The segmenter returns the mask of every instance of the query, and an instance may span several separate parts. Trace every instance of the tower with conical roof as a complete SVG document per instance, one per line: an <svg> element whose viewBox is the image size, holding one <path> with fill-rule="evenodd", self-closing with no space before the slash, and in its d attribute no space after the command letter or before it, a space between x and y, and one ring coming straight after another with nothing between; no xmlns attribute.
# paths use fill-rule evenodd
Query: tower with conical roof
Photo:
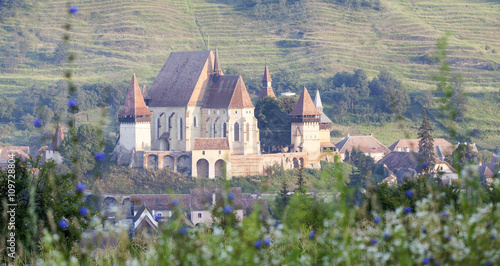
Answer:
<svg viewBox="0 0 500 266"><path fill-rule="evenodd" d="M149 149L151 142L151 132L150 128L151 118L152 115L145 103L144 99L139 87L135 74L134 74L132 78L123 108L118 114L118 118L120 125L120 130L119 145L123 148L131 152L134 151L140 151Z"/></svg>
<svg viewBox="0 0 500 266"><path fill-rule="evenodd" d="M330 134L332 123L332 121L324 114L323 110L324 110L320 96L319 90L317 90L316 93L315 97L314 104L316 108L320 114L320 121L319 125L320 133L320 140L321 150L325 151L327 150L331 150L335 148L335 145L332 144L330 140Z"/></svg>
<svg viewBox="0 0 500 266"><path fill-rule="evenodd" d="M265 97L271 97L275 99L276 99L276 97L272 88L272 80L270 76L267 64L266 63L262 82L262 87L260 92L259 99L260 100Z"/></svg>
<svg viewBox="0 0 500 266"><path fill-rule="evenodd" d="M61 127L60 123L58 123L55 133L52 139L52 143L50 144L46 150L45 156L45 160L52 159L57 163L62 163L62 158L59 152L61 142L64 140L64 134Z"/></svg>
<svg viewBox="0 0 500 266"><path fill-rule="evenodd" d="M315 161L319 159L320 149L320 134L319 125L321 112L320 114L316 108L306 88L304 87L302 92L293 111L289 115L291 123L291 139L294 153L302 151L308 153L308 160L313 160Z"/></svg>

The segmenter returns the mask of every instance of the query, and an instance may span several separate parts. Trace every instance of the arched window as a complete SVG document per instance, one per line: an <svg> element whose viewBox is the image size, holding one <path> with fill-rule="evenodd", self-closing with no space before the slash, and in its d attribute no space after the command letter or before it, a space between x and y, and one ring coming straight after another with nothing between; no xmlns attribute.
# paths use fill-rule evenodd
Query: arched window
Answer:
<svg viewBox="0 0 500 266"><path fill-rule="evenodd" d="M239 124L236 122L234 125L234 141L239 141Z"/></svg>
<svg viewBox="0 0 500 266"><path fill-rule="evenodd" d="M193 121L194 127L197 127L197 118L198 117L194 116Z"/></svg>
<svg viewBox="0 0 500 266"><path fill-rule="evenodd" d="M222 137L224 138L226 137L226 133L227 127L226 123L222 123L221 126Z"/></svg>
<svg viewBox="0 0 500 266"><path fill-rule="evenodd" d="M211 137L214 138L215 138L215 123L212 123L211 126Z"/></svg>
<svg viewBox="0 0 500 266"><path fill-rule="evenodd" d="M183 122L182 118L179 118L179 125L178 132L179 140L182 140L183 138Z"/></svg>
<svg viewBox="0 0 500 266"><path fill-rule="evenodd" d="M160 131L161 125L160 117L157 118L157 121L156 130L157 128L156 133L156 139L158 139L160 135Z"/></svg>
<svg viewBox="0 0 500 266"><path fill-rule="evenodd" d="M249 123L247 123L246 126L246 141L249 141L250 131L249 127Z"/></svg>

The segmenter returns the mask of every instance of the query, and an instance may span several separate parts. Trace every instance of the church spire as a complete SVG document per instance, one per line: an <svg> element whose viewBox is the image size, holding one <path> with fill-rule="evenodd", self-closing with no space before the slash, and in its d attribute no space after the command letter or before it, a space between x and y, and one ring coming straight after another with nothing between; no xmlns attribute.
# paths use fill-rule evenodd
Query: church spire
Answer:
<svg viewBox="0 0 500 266"><path fill-rule="evenodd" d="M276 97L272 88L271 83L272 80L270 75L269 72L267 64L266 63L262 82L263 85L260 92L259 99L260 100L265 97L271 97L275 99L276 99Z"/></svg>
<svg viewBox="0 0 500 266"><path fill-rule="evenodd" d="M129 88L126 98L125 103L122 109L118 115L119 119L119 122L149 122L152 114L146 106L144 99L139 87L136 77L134 72Z"/></svg>
<svg viewBox="0 0 500 266"><path fill-rule="evenodd" d="M214 72L213 81L216 83L218 79L219 76L222 75L222 72L219 61L220 61L219 58L217 46L215 50L214 68Z"/></svg>
<svg viewBox="0 0 500 266"><path fill-rule="evenodd" d="M320 113L323 112L323 108L324 110L320 96L319 90L317 90L316 93L315 97L314 104L316 108Z"/></svg>
<svg viewBox="0 0 500 266"><path fill-rule="evenodd" d="M47 149L48 150L54 151L58 151L61 143L64 139L64 134L61 127L60 123L58 123L55 133L55 134L50 145Z"/></svg>

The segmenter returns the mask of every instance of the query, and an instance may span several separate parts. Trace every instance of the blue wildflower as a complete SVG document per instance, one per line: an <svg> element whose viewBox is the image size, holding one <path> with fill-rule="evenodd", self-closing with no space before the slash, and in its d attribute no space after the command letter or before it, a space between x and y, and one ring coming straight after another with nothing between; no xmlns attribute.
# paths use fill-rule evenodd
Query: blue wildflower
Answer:
<svg viewBox="0 0 500 266"><path fill-rule="evenodd" d="M437 262L433 264L435 265L433 266L439 266L441 265Z"/></svg>
<svg viewBox="0 0 500 266"><path fill-rule="evenodd" d="M430 259L426 257L426 258L423 259L423 264L426 265L430 263Z"/></svg>
<svg viewBox="0 0 500 266"><path fill-rule="evenodd" d="M390 237L390 234L388 233L384 233L383 236L384 239L386 239Z"/></svg>
<svg viewBox="0 0 500 266"><path fill-rule="evenodd" d="M377 216L374 220L375 225L376 224L380 223L380 218L378 217Z"/></svg>
<svg viewBox="0 0 500 266"><path fill-rule="evenodd" d="M161 219L161 213L156 213L154 218L156 222L157 221Z"/></svg>
<svg viewBox="0 0 500 266"><path fill-rule="evenodd" d="M486 266L491 266L493 264L489 261L487 261L486 264Z"/></svg>
<svg viewBox="0 0 500 266"><path fill-rule="evenodd" d="M58 224L60 228L64 230L68 228L69 226L68 222L64 219L61 219Z"/></svg>
<svg viewBox="0 0 500 266"><path fill-rule="evenodd" d="M413 197L413 195L414 195L412 190L410 189L406 191L406 196L409 197Z"/></svg>
<svg viewBox="0 0 500 266"><path fill-rule="evenodd" d="M488 228L492 226L492 222L490 221L489 221L486 226L488 227Z"/></svg>
<svg viewBox="0 0 500 266"><path fill-rule="evenodd" d="M266 245L270 245L271 241L269 237L265 237L263 240L264 244Z"/></svg>
<svg viewBox="0 0 500 266"><path fill-rule="evenodd" d="M411 207L405 207L404 209L404 213L407 214L411 213L412 211Z"/></svg>
<svg viewBox="0 0 500 266"><path fill-rule="evenodd" d="M429 164L428 163L424 163L422 164L423 168L428 168L429 166Z"/></svg>
<svg viewBox="0 0 500 266"><path fill-rule="evenodd" d="M274 226L277 227L281 224L280 223L279 221L275 221L275 222Z"/></svg>
<svg viewBox="0 0 500 266"><path fill-rule="evenodd" d="M447 234L445 237L446 240L450 240L451 238L450 234Z"/></svg>
<svg viewBox="0 0 500 266"><path fill-rule="evenodd" d="M235 196L234 195L233 193L229 193L228 196L229 199L232 200L233 200Z"/></svg>
<svg viewBox="0 0 500 266"><path fill-rule="evenodd" d="M69 9L69 12L70 14L74 14L78 13L79 10L77 6L75 5L71 5Z"/></svg>
<svg viewBox="0 0 500 266"><path fill-rule="evenodd" d="M427 233L427 228L426 227L422 227L421 229L423 233Z"/></svg>
<svg viewBox="0 0 500 266"><path fill-rule="evenodd" d="M33 123L34 127L40 127L42 126L42 122L40 118L34 118Z"/></svg>
<svg viewBox="0 0 500 266"><path fill-rule="evenodd" d="M102 162L105 158L106 156L104 152L97 152L95 156L95 160L99 162Z"/></svg>
<svg viewBox="0 0 500 266"><path fill-rule="evenodd" d="M262 244L261 240L256 240L254 244L255 248L259 249L260 247L261 249Z"/></svg>
<svg viewBox="0 0 500 266"><path fill-rule="evenodd" d="M180 229L179 232L181 235L185 235L187 233L187 229L184 227Z"/></svg>
<svg viewBox="0 0 500 266"><path fill-rule="evenodd" d="M378 242L376 238L373 238L370 243L373 245L376 245Z"/></svg>
<svg viewBox="0 0 500 266"><path fill-rule="evenodd" d="M446 211L442 213L443 218L449 217L447 216L449 215Z"/></svg>
<svg viewBox="0 0 500 266"><path fill-rule="evenodd" d="M82 192L85 188L85 184L83 183L78 183L76 186L77 191Z"/></svg>
<svg viewBox="0 0 500 266"><path fill-rule="evenodd" d="M71 109L76 107L77 105L77 99L73 98L69 100L68 103L68 107Z"/></svg>
<svg viewBox="0 0 500 266"><path fill-rule="evenodd" d="M312 230L309 234L309 238L312 239L316 238L315 237L315 232L313 231Z"/></svg>
<svg viewBox="0 0 500 266"><path fill-rule="evenodd" d="M227 214L231 213L232 211L232 206L228 205L227 204L224 208L224 212Z"/></svg>
<svg viewBox="0 0 500 266"><path fill-rule="evenodd" d="M177 199L173 199L172 202L173 205L176 206L179 204L179 200Z"/></svg>
<svg viewBox="0 0 500 266"><path fill-rule="evenodd" d="M79 213L83 216L87 216L88 212L88 211L85 207L81 207L79 210Z"/></svg>
<svg viewBox="0 0 500 266"><path fill-rule="evenodd" d="M491 238L493 240L497 239L496 238L496 235L492 235Z"/></svg>

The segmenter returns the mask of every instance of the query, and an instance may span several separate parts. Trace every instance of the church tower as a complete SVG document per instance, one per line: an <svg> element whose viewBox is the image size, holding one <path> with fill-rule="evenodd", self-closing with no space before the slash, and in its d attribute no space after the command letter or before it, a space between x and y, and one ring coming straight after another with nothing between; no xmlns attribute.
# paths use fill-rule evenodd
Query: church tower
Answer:
<svg viewBox="0 0 500 266"><path fill-rule="evenodd" d="M307 153L310 160L318 160L320 152L320 131L319 127L320 119L320 113L316 108L305 86L301 94L293 111L289 115L291 123L291 139L294 153L302 151Z"/></svg>
<svg viewBox="0 0 500 266"><path fill-rule="evenodd" d="M320 96L319 90L317 90L316 93L315 97L314 104L316 108L320 114L320 121L319 125L320 131L320 138L321 150L323 151L334 150L335 146L330 142L330 134L332 125L332 121L324 114L323 110L324 110Z"/></svg>
<svg viewBox="0 0 500 266"><path fill-rule="evenodd" d="M54 136L52 139L52 143L50 145L47 149L45 155L45 160L52 159L57 163L62 163L62 158L59 152L60 145L64 138L64 134L61 127L60 123L58 123Z"/></svg>
<svg viewBox="0 0 500 266"><path fill-rule="evenodd" d="M120 130L119 145L130 152L134 151L142 151L150 148L151 140L151 132L150 128L151 118L152 115L146 105L138 84L135 73L132 78L124 106L118 115L118 119L120 124Z"/></svg>
<svg viewBox="0 0 500 266"><path fill-rule="evenodd" d="M276 99L276 97L273 91L272 86L272 80L270 76L267 64L266 63L262 82L262 87L260 92L259 99L260 100L265 97L271 97L275 99Z"/></svg>

